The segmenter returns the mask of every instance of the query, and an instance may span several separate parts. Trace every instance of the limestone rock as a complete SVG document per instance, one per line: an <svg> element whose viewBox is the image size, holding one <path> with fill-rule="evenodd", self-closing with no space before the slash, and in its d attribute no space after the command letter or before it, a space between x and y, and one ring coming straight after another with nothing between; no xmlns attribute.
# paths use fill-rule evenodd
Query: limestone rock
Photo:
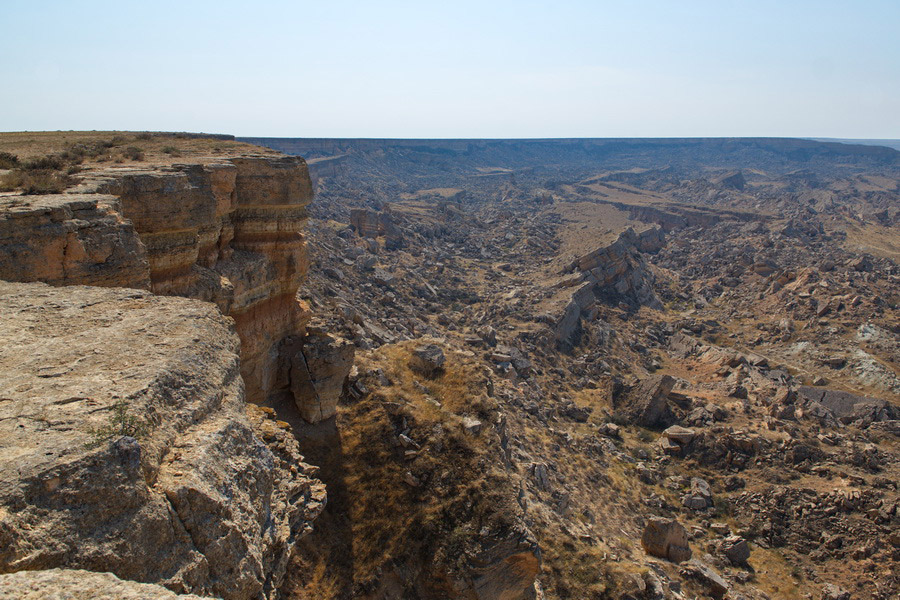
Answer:
<svg viewBox="0 0 900 600"><path fill-rule="evenodd" d="M310 313L295 297L308 265L303 229L313 192L304 160L298 157L239 156L213 163L110 170L91 175L83 185L85 194L5 197L0 203L0 280L39 281L56 285L93 285L143 288L158 294L183 296L215 302L223 313L234 318L241 345L241 371L250 401L260 402L277 390L277 346L287 335L301 335Z"/></svg>
<svg viewBox="0 0 900 600"><path fill-rule="evenodd" d="M82 284L150 289L150 272L146 249L131 223L122 218L120 203L115 196L95 194L37 196L9 196L0 198L0 279L19 282L41 281L55 285Z"/></svg>
<svg viewBox="0 0 900 600"><path fill-rule="evenodd" d="M641 426L648 427L657 427L667 425L673 418L668 403L668 396L675 384L675 379L668 375L657 375L644 380L628 393L622 405L622 410L632 421Z"/></svg>
<svg viewBox="0 0 900 600"><path fill-rule="evenodd" d="M642 545L648 554L669 560L678 563L688 560L691 556L691 552L688 542L687 531L677 520L658 517L651 517L646 524L641 540Z"/></svg>
<svg viewBox="0 0 900 600"><path fill-rule="evenodd" d="M413 350L410 362L410 367L415 371L427 377L435 377L441 370L445 361L445 356L442 349L437 344L428 344L417 347Z"/></svg>
<svg viewBox="0 0 900 600"><path fill-rule="evenodd" d="M355 348L352 343L347 340L330 335L322 331L309 331L304 338L297 340L289 339L283 348L289 362L290 389L302 417L311 424L330 418L334 415L354 360Z"/></svg>
<svg viewBox="0 0 900 600"><path fill-rule="evenodd" d="M273 597L285 571L288 554L324 504L324 490L302 463L295 440L270 419L246 415L238 355L239 342L229 321L213 305L186 299L155 296L146 291L75 286L64 287L0 282L0 529L0 571L34 570L61 567L113 572L119 578L160 584L174 590L239 600ZM125 428L125 417L139 421L141 428ZM125 414L112 411L124 405Z"/></svg>
<svg viewBox="0 0 900 600"><path fill-rule="evenodd" d="M82 570L56 569L34 571L23 571L0 575L0 598L22 600L46 600L50 599L69 600L202 600L200 596L189 594L177 594L159 585L122 580L110 573L99 573Z"/></svg>

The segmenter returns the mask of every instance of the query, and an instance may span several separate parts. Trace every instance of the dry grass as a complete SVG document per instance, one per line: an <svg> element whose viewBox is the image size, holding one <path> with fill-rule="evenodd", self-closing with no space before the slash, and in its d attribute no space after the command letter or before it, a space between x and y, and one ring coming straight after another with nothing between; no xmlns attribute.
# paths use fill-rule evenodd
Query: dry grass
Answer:
<svg viewBox="0 0 900 600"><path fill-rule="evenodd" d="M873 224L851 225L846 228L847 238L843 245L848 251L869 253L896 261L900 261L900 237L895 229Z"/></svg>
<svg viewBox="0 0 900 600"><path fill-rule="evenodd" d="M427 574L429 581L406 582L410 585L442 586L462 564L483 528L499 532L512 526L516 510L513 487L499 460L502 455L497 434L491 428L495 406L485 393L483 374L475 361L449 352L444 374L430 381L411 371L407 364L415 341L385 346L360 358L360 370L380 368L391 382L365 398L341 407L336 424L336 439L326 456L315 457L329 490L329 505L316 526L317 530L303 544L289 588L291 598L342 598L372 587L378 581L391 580L387 573L412 565ZM405 429L422 448L415 457L405 456L406 449L398 441L398 434ZM481 419L485 429L474 437L460 427L463 414ZM418 487L406 484L407 472L420 481Z"/></svg>

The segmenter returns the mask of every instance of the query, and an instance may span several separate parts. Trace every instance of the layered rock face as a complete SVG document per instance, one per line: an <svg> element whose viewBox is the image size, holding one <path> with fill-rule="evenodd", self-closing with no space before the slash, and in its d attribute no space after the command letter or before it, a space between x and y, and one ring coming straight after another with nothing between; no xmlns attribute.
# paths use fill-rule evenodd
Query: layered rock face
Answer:
<svg viewBox="0 0 900 600"><path fill-rule="evenodd" d="M309 266L302 231L306 221L306 207L312 198L312 189L305 163L300 158L263 158L246 157L230 159L227 163L180 167L170 172L150 172L119 176L99 188L120 198L124 213L146 245L152 291L159 294L188 296L215 302L224 314L234 317L241 342L242 372L251 402L262 402L273 390L277 376L277 348L284 336L301 333L310 313L294 298Z"/></svg>
<svg viewBox="0 0 900 600"><path fill-rule="evenodd" d="M236 336L230 322L212 305L187 299L158 297L146 291L75 286L56 288L44 285L0 283L0 449L0 572L69 568L111 572L123 579L160 584L172 590L239 600L275 597L295 541L305 532L324 504L324 487L313 478L314 470L303 463L294 438L258 408L245 404Z"/></svg>
<svg viewBox="0 0 900 600"><path fill-rule="evenodd" d="M661 309L662 305L653 288L654 277L648 265L639 252L656 252L664 245L664 235L660 228L650 228L638 234L630 227L617 237L615 241L578 258L565 268L561 274L575 273L561 283L567 286L578 286L570 296L555 320L553 331L557 346L563 350L569 350L577 344L580 338L582 316L589 316L599 296L621 296L639 304Z"/></svg>
<svg viewBox="0 0 900 600"><path fill-rule="evenodd" d="M58 194L39 196L9 196L0 198L0 278L20 282L41 281L55 285L75 284L128 287L148 289L150 285L150 271L144 246L130 222L122 218L120 202L115 196L95 194L69 195Z"/></svg>
<svg viewBox="0 0 900 600"><path fill-rule="evenodd" d="M294 298L309 266L302 231L313 192L304 160L296 157L263 157L245 156L214 163L143 169L111 170L93 175L83 187L86 194L3 198L0 214L0 279L15 281L42 281L56 285L98 285L149 289L157 294L185 296L215 302L223 313L234 318L241 341L241 373L246 383L248 400L260 403L276 390L279 343L288 335L301 335L310 313Z"/></svg>

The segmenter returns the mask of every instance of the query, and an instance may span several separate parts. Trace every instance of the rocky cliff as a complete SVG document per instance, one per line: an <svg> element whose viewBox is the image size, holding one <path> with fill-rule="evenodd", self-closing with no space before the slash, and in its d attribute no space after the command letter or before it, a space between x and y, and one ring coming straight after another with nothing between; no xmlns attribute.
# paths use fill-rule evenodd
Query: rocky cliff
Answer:
<svg viewBox="0 0 900 600"><path fill-rule="evenodd" d="M111 572L123 579L161 584L172 590L232 599L273 598L284 575L290 551L324 505L324 490L300 456L295 438L259 409L246 405L240 372L239 341L232 324L213 305L188 299L158 297L147 291L79 286L56 288L41 284L0 283L0 435L0 573L61 567Z"/></svg>
<svg viewBox="0 0 900 600"><path fill-rule="evenodd" d="M12 281L41 281L56 285L90 285L144 288L157 294L185 296L214 302L224 314L233 317L241 343L241 369L248 401L258 403L291 387L287 377L278 373L280 347L287 336L302 336L310 313L295 297L308 268L306 245L302 232L313 191L305 163L302 158L243 155L195 164L102 169L88 175L75 194L40 196L5 196L0 199L0 279Z"/></svg>

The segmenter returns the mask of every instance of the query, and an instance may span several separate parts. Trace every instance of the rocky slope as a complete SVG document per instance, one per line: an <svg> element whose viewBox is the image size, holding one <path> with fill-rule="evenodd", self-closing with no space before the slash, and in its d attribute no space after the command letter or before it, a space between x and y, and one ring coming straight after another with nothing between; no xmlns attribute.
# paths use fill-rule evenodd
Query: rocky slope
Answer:
<svg viewBox="0 0 900 600"><path fill-rule="evenodd" d="M894 154L879 151L887 162L853 149L803 143L743 140L680 145L668 155L663 144L636 144L602 155L573 142L422 143L301 140L302 147L321 169L308 231L315 249L309 283L302 291L321 326L356 343L358 368L330 435L300 441L323 467L322 477L341 498L323 511L322 528L302 544L289 590L296 598L441 597L417 583L437 565L414 565L407 554L427 547L441 566L464 563L478 552L446 553L448 537L479 547L482 526L509 491L516 495L516 514L540 548L541 568L534 588L546 598L890 598L897 593L898 462L896 372L897 270L890 251L896 241L898 187ZM479 462L478 469L447 469L459 460L420 408L431 405L444 432L466 428L454 419L475 418L482 428L463 445ZM400 369L428 339L440 347L447 361L433 376ZM435 500L447 489L465 490L473 511L455 510ZM449 375L464 366L485 388L460 394ZM415 519L436 505L455 528L447 533ZM414 519L411 526L363 516L384 505ZM490 495L476 485L484 471L494 475ZM379 554L367 553L370 539L389 540ZM376 415L388 422L372 429ZM878 233L868 240L853 231Z"/></svg>
<svg viewBox="0 0 900 600"><path fill-rule="evenodd" d="M885 600L898 595L900 451L897 442L897 200L900 196L896 152L798 140L638 140L458 141L300 140L316 175L317 202L309 207L310 268L299 296L314 316L302 332L279 330L278 345L259 345L252 326L240 341L274 367L274 386L256 391L286 424L250 410L248 425L285 464L297 464L293 440L329 489L329 503L285 564L277 543L265 574L287 598L560 599L804 598ZM248 213L270 245L239 241L241 188L237 155L213 152L186 162L164 159L149 140L147 165L91 165L66 199L5 196L6 213L22 212L40 235L27 236L9 220L0 229L29 270L46 268L39 256L55 256L50 272L97 275L134 252L141 288L213 300L226 315L261 298L280 295L284 272L301 264L291 220L303 218L295 202L272 201L293 217L270 228L272 213ZM189 467L147 485L175 489L183 479L217 502L202 449L219 465L248 452L227 443L183 448L175 437L170 454ZM268 198L303 197L283 159L257 150L250 171L271 169L283 192L259 191ZM241 515L204 522L216 536L238 521L248 543L266 547ZM184 233L154 210L168 190L179 200L170 210L189 225ZM237 561L244 586L258 552ZM107 250L122 236L138 237L124 252ZM103 412L86 414L84 427L104 427ZM283 314L261 302L252 320ZM178 492L172 505L193 507L191 492ZM271 236L286 226L284 256ZM246 382L264 382L266 369L253 369ZM63 385L65 374L39 379L46 386ZM111 411L116 423L146 424ZM64 243L48 244L61 231L73 233ZM318 508L313 495L302 506Z"/></svg>

